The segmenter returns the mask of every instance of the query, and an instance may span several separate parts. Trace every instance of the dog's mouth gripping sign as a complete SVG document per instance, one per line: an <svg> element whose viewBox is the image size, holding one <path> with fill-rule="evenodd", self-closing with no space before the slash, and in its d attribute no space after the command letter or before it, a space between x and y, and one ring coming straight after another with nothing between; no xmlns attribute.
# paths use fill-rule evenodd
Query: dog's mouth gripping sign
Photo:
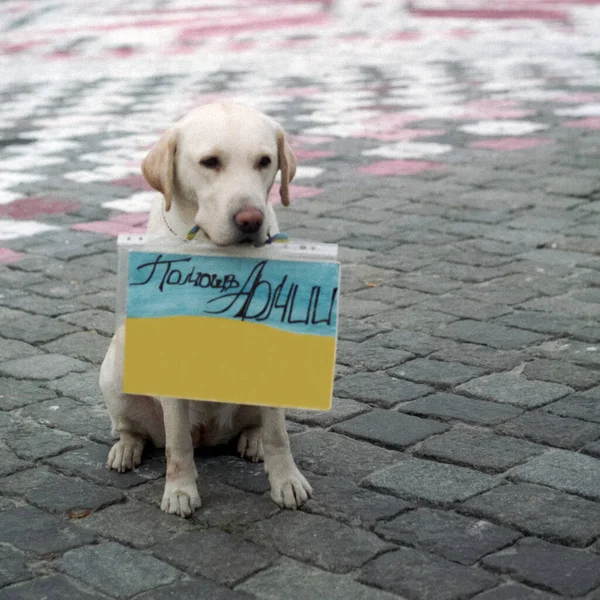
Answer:
<svg viewBox="0 0 600 600"><path fill-rule="evenodd" d="M210 244L164 241L145 236L121 235L119 239L119 305L117 309L118 324L125 327L124 387L126 393L277 407L330 410L335 364L340 266L337 260L337 245L328 244L296 243L274 244L260 248L245 246L219 248Z"/></svg>

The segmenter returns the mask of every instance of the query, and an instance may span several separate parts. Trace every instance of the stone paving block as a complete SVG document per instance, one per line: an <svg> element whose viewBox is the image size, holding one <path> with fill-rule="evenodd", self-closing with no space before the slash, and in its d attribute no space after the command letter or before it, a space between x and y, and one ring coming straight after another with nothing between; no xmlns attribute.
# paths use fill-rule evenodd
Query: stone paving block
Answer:
<svg viewBox="0 0 600 600"><path fill-rule="evenodd" d="M55 392L42 388L38 384L24 380L18 380L7 378L0 378L0 410L4 410L9 411L39 401L53 398L56 396Z"/></svg>
<svg viewBox="0 0 600 600"><path fill-rule="evenodd" d="M432 274L413 273L415 274L404 274L391 280L390 284L398 287L411 289L432 294L444 294L460 287L460 283L454 280L443 277L440 275Z"/></svg>
<svg viewBox="0 0 600 600"><path fill-rule="evenodd" d="M312 474L309 479L314 491L313 498L303 505L302 510L314 514L323 515L343 522L353 527L370 527L378 520L390 518L413 507L412 504L399 498L381 494L360 487L356 484L346 479L334 477L323 477Z"/></svg>
<svg viewBox="0 0 600 600"><path fill-rule="evenodd" d="M63 395L71 397L90 405L104 404L100 390L98 380L99 372L94 370L79 374L72 373L61 378L46 382L42 386L56 391Z"/></svg>
<svg viewBox="0 0 600 600"><path fill-rule="evenodd" d="M237 454L234 456L223 455L215 456L203 456L197 453L196 458L196 467L200 478L206 478L218 481L246 491L261 494L269 490L270 486L262 463L253 463L247 460L241 459Z"/></svg>
<svg viewBox="0 0 600 600"><path fill-rule="evenodd" d="M576 318L588 320L597 320L600 315L600 305L576 300L568 294L562 296L558 296L538 298L531 299L523 304L521 308L542 311L570 316Z"/></svg>
<svg viewBox="0 0 600 600"><path fill-rule="evenodd" d="M162 586L174 582L182 575L176 569L148 555L113 542L108 542L74 551L68 551L57 563L57 568L67 574L104 593L120 599L124 599L156 587Z"/></svg>
<svg viewBox="0 0 600 600"><path fill-rule="evenodd" d="M342 378L334 383L334 395L372 403L385 408L390 407L402 401L410 400L426 394L433 390L428 386L414 383L391 377L383 373L356 373Z"/></svg>
<svg viewBox="0 0 600 600"><path fill-rule="evenodd" d="M484 521L468 517L451 512L427 508L419 508L376 526L375 532L388 540L436 554L454 562L466 565L472 565L484 556L513 543L522 536L519 532Z"/></svg>
<svg viewBox="0 0 600 600"><path fill-rule="evenodd" d="M429 311L416 306L412 306L405 308L392 309L385 312L381 312L374 316L369 320L384 324L390 327L401 331L410 330L431 334L436 332L439 328L444 326L457 320L458 318L438 311Z"/></svg>
<svg viewBox="0 0 600 600"><path fill-rule="evenodd" d="M83 372L89 369L90 365L71 357L55 354L45 354L35 356L6 361L0 364L0 373L5 376L14 377L20 379L47 380L56 379L72 372Z"/></svg>
<svg viewBox="0 0 600 600"><path fill-rule="evenodd" d="M16 456L16 454L7 448L0 446L0 478L23 469L31 467L33 465L28 461L22 460Z"/></svg>
<svg viewBox="0 0 600 600"><path fill-rule="evenodd" d="M0 492L12 495L22 496L29 502L40 508L53 512L66 514L70 510L76 511L83 510L96 510L123 500L123 495L117 490L97 485L55 473L43 467L18 472L0 481Z"/></svg>
<svg viewBox="0 0 600 600"><path fill-rule="evenodd" d="M430 436L446 431L449 427L438 422L426 419L422 419L397 412L375 409L369 412L335 425L332 429L335 432L371 442L382 446L397 449L403 449Z"/></svg>
<svg viewBox="0 0 600 600"><path fill-rule="evenodd" d="M110 420L106 408L100 405L91 407L66 397L60 397L30 405L22 409L22 416L31 417L39 423L53 428L83 436L87 436L92 433L98 434L101 432L110 439Z"/></svg>
<svg viewBox="0 0 600 600"><path fill-rule="evenodd" d="M115 317L113 313L108 311L92 309L85 310L64 315L59 318L60 320L90 331L95 331L104 335L109 336L113 335L115 328Z"/></svg>
<svg viewBox="0 0 600 600"><path fill-rule="evenodd" d="M457 348L458 344L452 340L435 337L426 333L420 332L401 330L384 333L376 336L369 341L371 343L380 345L384 347L403 349L416 355L423 356L428 355L435 351L450 350Z"/></svg>
<svg viewBox="0 0 600 600"><path fill-rule="evenodd" d="M80 310L86 306L72 300L51 299L34 294L30 294L24 297L16 297L6 302L6 305L22 311L39 315L50 317L56 317L63 314Z"/></svg>
<svg viewBox="0 0 600 600"><path fill-rule="evenodd" d="M418 305L430 310L438 311L458 317L479 320L486 320L508 314L513 310L506 305L483 302L457 297L450 295L443 296L425 300Z"/></svg>
<svg viewBox="0 0 600 600"><path fill-rule="evenodd" d="M165 514L158 506L151 506L135 500L129 500L125 503L113 505L91 514L84 518L73 520L74 524L91 533L137 548L146 548L161 542L167 541L183 531L190 531L193 527L192 523L174 515Z"/></svg>
<svg viewBox="0 0 600 600"><path fill-rule="evenodd" d="M520 351L503 351L479 345L466 343L461 343L449 348L437 351L430 355L429 358L442 361L457 362L484 368L491 371L499 371L512 369L526 360L524 356Z"/></svg>
<svg viewBox="0 0 600 600"><path fill-rule="evenodd" d="M416 455L470 467L492 473L502 472L535 456L544 452L545 447L525 441L497 435L488 431L455 427L451 431L427 440L422 443L415 452Z"/></svg>
<svg viewBox="0 0 600 600"><path fill-rule="evenodd" d="M580 596L592 590L600 584L600 557L584 551L557 545L533 538L526 538L517 542L515 546L485 557L482 561L485 566L497 572L512 575L526 583L543 587L567 596Z"/></svg>
<svg viewBox="0 0 600 600"><path fill-rule="evenodd" d="M5 441L10 448L21 458L29 460L35 460L56 455L62 452L80 447L84 444L83 440L63 432L51 429L41 426L35 426L28 423L19 423L19 425L11 428L8 433Z"/></svg>
<svg viewBox="0 0 600 600"><path fill-rule="evenodd" d="M16 313L15 318L5 322L0 323L0 335L4 337L25 342L31 344L48 342L79 330L74 326L49 317L28 314L18 311L13 311Z"/></svg>
<svg viewBox="0 0 600 600"><path fill-rule="evenodd" d="M497 318L496 322L516 328L548 334L563 335L567 335L572 334L584 327L585 321L565 315L550 314L546 312L542 312L533 310L527 311L518 310L510 314Z"/></svg>
<svg viewBox="0 0 600 600"><path fill-rule="evenodd" d="M592 390L582 394L573 394L547 405L542 409L560 416L571 417L596 423L600 423L600 404L599 397L591 394Z"/></svg>
<svg viewBox="0 0 600 600"><path fill-rule="evenodd" d="M435 335L446 337L459 341L479 344L502 350L509 350L522 348L544 340L545 336L527 331L508 327L495 323L491 323L469 320L464 320L447 324L435 331Z"/></svg>
<svg viewBox="0 0 600 600"><path fill-rule="evenodd" d="M69 451L45 460L45 463L54 467L66 474L73 475L90 480L101 485L108 485L122 489L127 489L146 482L163 476L166 468L164 457L144 457L142 463L136 469L122 473L107 468L108 449L105 445L89 443L80 448Z"/></svg>
<svg viewBox="0 0 600 600"><path fill-rule="evenodd" d="M476 593L495 586L498 582L497 578L481 569L460 565L430 554L409 548L401 548L396 551L385 554L368 563L362 570L358 581L382 588L391 592L411 598L418 598L422 600L456 600L469 597Z"/></svg>
<svg viewBox="0 0 600 600"><path fill-rule="evenodd" d="M587 453L597 458L600 458L600 439L599 441L587 443L583 448L583 452Z"/></svg>
<svg viewBox="0 0 600 600"><path fill-rule="evenodd" d="M21 553L8 546L0 546L0 588L12 584L29 579L33 576L27 567L25 556Z"/></svg>
<svg viewBox="0 0 600 600"><path fill-rule="evenodd" d="M600 424L587 422L575 419L560 417L546 411L547 407L543 409L531 411L503 424L496 428L498 432L509 435L528 439L535 442L566 449L578 450L588 442L600 438Z"/></svg>
<svg viewBox="0 0 600 600"><path fill-rule="evenodd" d="M259 573L240 585L237 589L247 591L259 600L282 600L281 591L285 590L286 600L306 600L312 598L325 598L329 600L398 600L398 596L359 583L345 575L330 573L317 568L286 559L280 564Z"/></svg>
<svg viewBox="0 0 600 600"><path fill-rule="evenodd" d="M61 553L94 542L95 536L90 533L81 531L69 522L66 518L50 515L30 506L21 506L0 512L0 530L2 534L2 542L9 544L20 550L42 556L53 553Z"/></svg>
<svg viewBox="0 0 600 600"><path fill-rule="evenodd" d="M558 450L534 458L525 464L514 468L509 475L511 479L544 485L593 499L597 501L600 500L600 460L592 457L564 450Z"/></svg>
<svg viewBox="0 0 600 600"><path fill-rule="evenodd" d="M334 396L332 399L332 408L328 411L321 411L293 409L285 409L286 419L307 425L325 427L329 427L336 423L369 411L371 408L366 405L347 398L338 398Z"/></svg>
<svg viewBox="0 0 600 600"><path fill-rule="evenodd" d="M88 361L97 365L101 364L109 345L110 340L103 336L89 331L67 335L47 344L42 347L49 352L65 355L81 360Z"/></svg>
<svg viewBox="0 0 600 600"><path fill-rule="evenodd" d="M350 366L358 370L367 370L371 371L384 370L398 365L412 358L413 355L405 351L386 348L381 347L370 344L368 340L363 343L348 342L343 340L338 343L336 358L337 362Z"/></svg>
<svg viewBox="0 0 600 600"><path fill-rule="evenodd" d="M562 338L560 339L545 342L537 346L527 349L528 353L533 356L539 356L550 359L567 361L585 366L590 366L594 368L600 367L600 353L597 345L578 341L571 339Z"/></svg>
<svg viewBox="0 0 600 600"><path fill-rule="evenodd" d="M338 326L338 335L340 340L345 340L357 342L361 342L371 337L388 330L388 328L358 320L352 319L346 317L340 316Z"/></svg>
<svg viewBox="0 0 600 600"><path fill-rule="evenodd" d="M523 374L530 379L548 381L565 384L575 389L586 389L598 384L600 380L600 372L562 361L555 361L540 359L527 364L523 370Z"/></svg>
<svg viewBox="0 0 600 600"><path fill-rule="evenodd" d="M321 475L346 478L356 481L375 471L405 460L401 453L381 448L365 442L358 441L336 433L315 430L302 434L294 436L290 439L293 456L299 468L309 470Z"/></svg>
<svg viewBox="0 0 600 600"><path fill-rule="evenodd" d="M207 530L184 533L169 541L157 545L152 548L153 554L162 560L194 576L202 576L225 585L232 586L247 578L251 575L268 567L276 560L278 554L271 548L265 548L243 540L216 529Z"/></svg>
<svg viewBox="0 0 600 600"><path fill-rule="evenodd" d="M454 386L479 376L486 372L479 368L458 363L445 362L427 359L415 359L400 366L387 370L391 375L421 383L426 383L436 386Z"/></svg>
<svg viewBox="0 0 600 600"><path fill-rule="evenodd" d="M468 423L479 425L494 425L521 415L522 410L510 405L505 405L443 392L434 394L400 405L397 410L421 416L433 417L445 420L458 420Z"/></svg>
<svg viewBox="0 0 600 600"><path fill-rule="evenodd" d="M463 501L470 497L488 490L502 483L498 478L462 467L413 458L409 458L402 463L376 472L364 478L361 484L383 493L387 493L409 499L416 499L440 505L448 505L458 501Z"/></svg>
<svg viewBox="0 0 600 600"><path fill-rule="evenodd" d="M6 339L2 339L0 345L0 363L5 361L19 358L23 358L40 354L44 354L41 350L27 343L16 340Z"/></svg>
<svg viewBox="0 0 600 600"><path fill-rule="evenodd" d="M233 591L226 587L222 586L204 578L201 578L190 581L180 582L146 592L136 597L136 600L251 600L255 597L239 591Z"/></svg>
<svg viewBox="0 0 600 600"><path fill-rule="evenodd" d="M482 516L530 534L566 544L581 546L588 546L600 532L600 505L582 498L549 488L536 485L519 483L500 486L468 500L459 509L473 515Z"/></svg>
<svg viewBox="0 0 600 600"><path fill-rule="evenodd" d="M487 591L473 597L473 600L556 600L559 596L517 584L510 583Z"/></svg>
<svg viewBox="0 0 600 600"><path fill-rule="evenodd" d="M438 274L456 280L469 283L479 283L495 279L513 273L517 270L513 267L512 263L500 266L492 267L482 267L446 262L442 260L431 265L423 269L423 273L428 274ZM477 228L481 229L483 225L478 225Z"/></svg>
<svg viewBox="0 0 600 600"><path fill-rule="evenodd" d="M530 380L514 373L493 373L470 381L457 387L457 391L462 392L496 402L502 402L525 408L534 408L558 399L570 393L572 389L567 386L554 383Z"/></svg>
<svg viewBox="0 0 600 600"><path fill-rule="evenodd" d="M279 552L287 556L336 573L346 573L360 566L380 553L393 548L391 544L385 542L372 533L345 525L322 516L298 512L284 511L267 520L255 523L244 533L245 537L269 548L274 548Z"/></svg>
<svg viewBox="0 0 600 600"><path fill-rule="evenodd" d="M71 598L79 600L103 600L104 597L88 589L83 589L81 585L60 574L34 579L25 583L5 588L1 592L2 596L2 600L41 600L63 600L66 598Z"/></svg>

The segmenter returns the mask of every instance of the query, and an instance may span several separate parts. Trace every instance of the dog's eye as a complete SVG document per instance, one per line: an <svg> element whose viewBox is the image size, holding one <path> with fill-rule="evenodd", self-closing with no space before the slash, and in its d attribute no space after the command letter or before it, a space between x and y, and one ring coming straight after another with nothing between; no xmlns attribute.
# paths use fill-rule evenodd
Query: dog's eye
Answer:
<svg viewBox="0 0 600 600"><path fill-rule="evenodd" d="M210 156L200 161L201 165L208 169L214 170L218 170L221 166L221 162L219 158L215 156Z"/></svg>
<svg viewBox="0 0 600 600"><path fill-rule="evenodd" d="M260 169L264 169L268 167L271 163L272 162L270 157L268 156L262 156L259 160L256 166Z"/></svg>

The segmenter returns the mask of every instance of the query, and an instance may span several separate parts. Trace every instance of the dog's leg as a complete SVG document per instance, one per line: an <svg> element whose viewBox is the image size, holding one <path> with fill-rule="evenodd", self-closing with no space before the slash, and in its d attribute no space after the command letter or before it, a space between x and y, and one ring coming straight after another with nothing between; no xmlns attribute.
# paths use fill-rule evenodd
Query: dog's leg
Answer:
<svg viewBox="0 0 600 600"><path fill-rule="evenodd" d="M291 453L289 439L285 425L284 409L262 407L261 411L262 427L262 436L264 451L265 469L268 474L271 487L271 497L281 507L295 509L303 504L308 498L312 497L312 488L295 464Z"/></svg>
<svg viewBox="0 0 600 600"><path fill-rule="evenodd" d="M161 505L161 509L165 512L188 518L201 504L196 481L197 475L194 460L194 452L190 427L188 401L179 399L165 398L160 401L163 409L166 443L166 454L167 466L166 483Z"/></svg>
<svg viewBox="0 0 600 600"><path fill-rule="evenodd" d="M262 437L262 427L258 426L244 428L238 438L237 450L242 458L246 458L254 462L262 462L264 459L264 453Z"/></svg>

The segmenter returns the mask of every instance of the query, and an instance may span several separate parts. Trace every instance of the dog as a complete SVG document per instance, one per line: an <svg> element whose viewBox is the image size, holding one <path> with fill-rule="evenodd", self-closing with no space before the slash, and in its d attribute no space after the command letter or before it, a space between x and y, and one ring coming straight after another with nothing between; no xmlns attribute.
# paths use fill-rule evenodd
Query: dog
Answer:
<svg viewBox="0 0 600 600"><path fill-rule="evenodd" d="M290 205L289 185L295 174L296 159L283 130L275 121L251 107L232 103L215 103L196 108L166 131L143 160L142 172L149 185L162 194L152 206L147 232L184 240L192 227L199 227L200 237L222 247L247 242L260 246L279 230L274 210L268 198L277 173L281 171L280 194L282 205ZM114 436L119 438L109 452L107 466L121 473L140 465L144 445L149 441L166 451L166 484L160 508L167 513L188 517L201 506L193 448L230 442L238 435L237 449L240 455L255 462L263 460L269 478L272 499L282 508L296 509L312 495L312 488L297 467L291 453L283 409L127 394L123 392L124 331L121 326L115 333L101 367L99 383L109 412Z"/></svg>

